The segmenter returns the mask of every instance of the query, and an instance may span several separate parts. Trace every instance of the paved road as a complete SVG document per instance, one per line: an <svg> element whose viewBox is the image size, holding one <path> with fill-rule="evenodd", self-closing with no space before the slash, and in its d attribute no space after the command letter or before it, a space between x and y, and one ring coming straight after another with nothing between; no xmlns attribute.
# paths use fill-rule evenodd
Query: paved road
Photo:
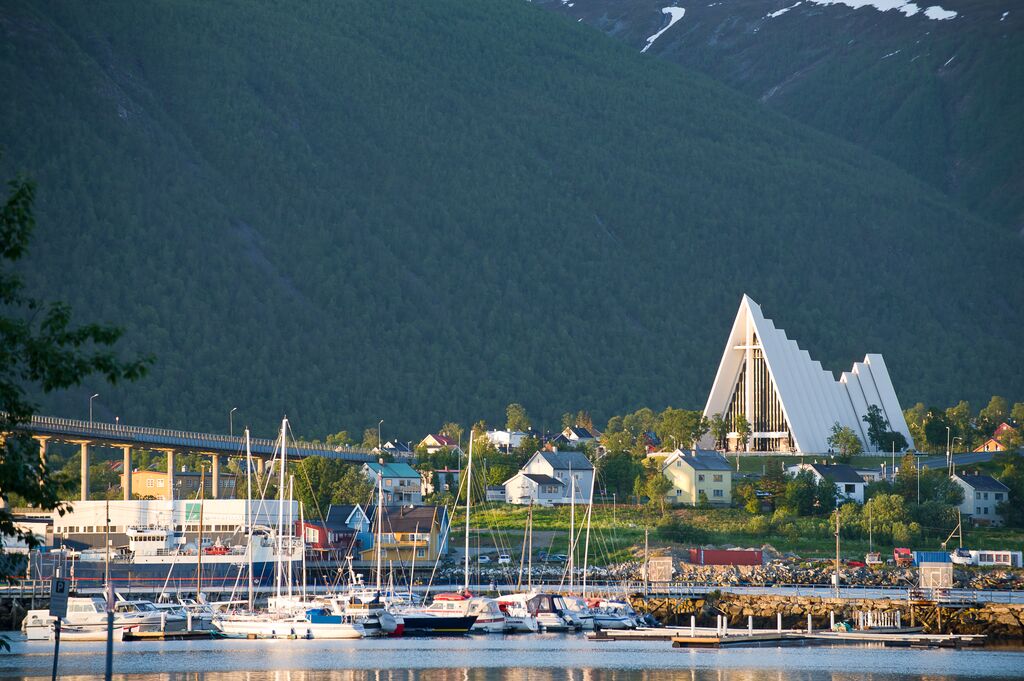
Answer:
<svg viewBox="0 0 1024 681"><path fill-rule="evenodd" d="M958 468L962 466L988 462L992 460L994 452L980 452L978 453L963 453L954 455L954 461ZM921 465L933 469L946 467L947 461L944 454L940 456L924 458L921 459Z"/></svg>

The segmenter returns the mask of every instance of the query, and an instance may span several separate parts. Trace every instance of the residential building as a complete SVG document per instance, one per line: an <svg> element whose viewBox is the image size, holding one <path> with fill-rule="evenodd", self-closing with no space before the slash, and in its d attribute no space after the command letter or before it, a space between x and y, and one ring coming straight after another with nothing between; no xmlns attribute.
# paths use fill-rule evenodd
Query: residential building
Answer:
<svg viewBox="0 0 1024 681"><path fill-rule="evenodd" d="M673 484L666 497L670 502L678 504L695 505L702 503L727 506L731 504L732 470L726 458L720 452L705 450L684 450L679 449L669 452L659 452L648 455L661 459L661 471Z"/></svg>
<svg viewBox="0 0 1024 681"><path fill-rule="evenodd" d="M964 499L959 507L962 515L969 517L974 524L999 526L1003 525L1003 517L998 511L999 504L1009 500L1009 487L989 475L956 473L951 478L963 489Z"/></svg>
<svg viewBox="0 0 1024 681"><path fill-rule="evenodd" d="M382 478L381 486L386 504L422 504L421 479L420 473L404 462L393 462L391 463L364 463L363 469L369 480L377 487L378 480Z"/></svg>
<svg viewBox="0 0 1024 681"><path fill-rule="evenodd" d="M820 484L826 480L832 482L836 487L839 498L864 504L864 492L867 484L862 476L851 466L846 464L820 463L815 462L796 465L787 468L787 472L794 476L803 471L809 471L814 478L816 483Z"/></svg>
<svg viewBox="0 0 1024 681"><path fill-rule="evenodd" d="M131 488L134 495L140 498L151 498L157 500L167 500L171 498L167 484L168 476L167 471L136 470L131 473ZM201 473L182 470L174 473L174 499L192 499L198 497ZM233 474L219 473L218 499L231 499L235 497L236 480ZM205 476L204 495L207 499L214 498L213 489L213 475L208 471ZM122 488L125 482L123 472L121 478Z"/></svg>
<svg viewBox="0 0 1024 681"><path fill-rule="evenodd" d="M442 449L448 449L454 452L462 453L458 442L446 435L440 434L429 434L419 442L418 447L422 447L426 449L427 453L433 454Z"/></svg>
<svg viewBox="0 0 1024 681"><path fill-rule="evenodd" d="M528 433L521 431L497 430L490 430L485 433L488 441L497 448L517 448L521 445L523 441L529 437Z"/></svg>
<svg viewBox="0 0 1024 681"><path fill-rule="evenodd" d="M305 539L308 555L323 560L343 560L349 556L358 556L360 551L366 546L372 545L372 537L369 520L360 505L332 505L328 509L327 517L322 520L308 520L297 524L298 531Z"/></svg>
<svg viewBox="0 0 1024 681"><path fill-rule="evenodd" d="M485 492L485 499L489 502L506 502L506 492L504 486L500 485L488 485Z"/></svg>
<svg viewBox="0 0 1024 681"><path fill-rule="evenodd" d="M397 506L385 505L381 510L381 556L385 566L391 561L408 566L414 559L418 564L431 562L448 552L448 531L449 517L444 506ZM372 563L376 558L376 545L362 551L361 560ZM367 509L367 515L373 524L374 535L377 534L377 509L373 507Z"/></svg>
<svg viewBox="0 0 1024 681"><path fill-rule="evenodd" d="M386 441L382 447L374 448L371 452L378 455L382 453L391 455L396 458L405 459L409 459L413 458L415 454L409 443L397 441Z"/></svg>
<svg viewBox="0 0 1024 681"><path fill-rule="evenodd" d="M564 429L560 435L569 446L582 446L593 442L595 443L599 440L600 434L593 430L582 426L572 426Z"/></svg>
<svg viewBox="0 0 1024 681"><path fill-rule="evenodd" d="M421 493L424 497L435 492L457 494L459 482L461 472L457 469L444 468L430 471L421 471Z"/></svg>
<svg viewBox="0 0 1024 681"><path fill-rule="evenodd" d="M863 418L871 406L877 406L893 431L902 434L911 448L914 444L883 358L878 354L868 354L837 380L782 330L765 317L759 305L744 294L729 336L704 412L707 418L720 414L731 426L727 447L735 451L825 453L829 451L828 439L835 423L851 428L868 451L872 448ZM747 442L741 442L734 426L740 416L745 417L752 431ZM702 441L702 447L712 448L715 443L709 434Z"/></svg>
<svg viewBox="0 0 1024 681"><path fill-rule="evenodd" d="M553 504L569 504L575 499L576 503L585 504L589 503L594 477L594 467L583 453L574 451L564 452L542 450L535 453L517 474L504 483L507 503L522 504L536 503Z"/></svg>
<svg viewBox="0 0 1024 681"><path fill-rule="evenodd" d="M975 448L972 452L997 452L1006 451L1007 447L994 436L989 438Z"/></svg>

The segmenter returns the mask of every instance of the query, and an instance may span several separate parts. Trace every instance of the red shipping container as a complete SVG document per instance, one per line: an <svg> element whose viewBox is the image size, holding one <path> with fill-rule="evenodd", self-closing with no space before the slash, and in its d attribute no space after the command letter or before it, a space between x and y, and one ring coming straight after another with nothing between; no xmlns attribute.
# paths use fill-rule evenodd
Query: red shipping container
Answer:
<svg viewBox="0 0 1024 681"><path fill-rule="evenodd" d="M723 565L738 566L742 565L759 566L763 564L762 550L722 550L695 548L689 550L689 563L700 565Z"/></svg>

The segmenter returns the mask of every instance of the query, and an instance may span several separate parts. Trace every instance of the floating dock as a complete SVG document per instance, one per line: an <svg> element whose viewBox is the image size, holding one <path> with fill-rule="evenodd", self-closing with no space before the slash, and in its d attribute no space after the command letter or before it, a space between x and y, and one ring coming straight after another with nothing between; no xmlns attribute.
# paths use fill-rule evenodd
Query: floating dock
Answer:
<svg viewBox="0 0 1024 681"><path fill-rule="evenodd" d="M123 641L160 640L184 640L211 639L216 632L213 630L182 630L180 631L159 631L137 632L125 632Z"/></svg>
<svg viewBox="0 0 1024 681"><path fill-rule="evenodd" d="M811 644L828 642L853 644L872 643L895 647L946 648L958 648L983 645L986 637L982 635L928 634L921 633L920 627L882 630L847 631L766 630L732 629L724 630L704 627L684 628L675 627L628 630L604 630L587 633L587 638L596 641L670 641L675 648L709 648L749 646Z"/></svg>

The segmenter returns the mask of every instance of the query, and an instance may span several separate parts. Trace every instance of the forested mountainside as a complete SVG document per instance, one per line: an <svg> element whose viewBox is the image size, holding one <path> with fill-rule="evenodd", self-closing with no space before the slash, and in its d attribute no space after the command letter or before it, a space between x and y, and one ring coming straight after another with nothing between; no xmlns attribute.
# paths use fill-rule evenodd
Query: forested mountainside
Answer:
<svg viewBox="0 0 1024 681"><path fill-rule="evenodd" d="M4 178L23 171L38 180L38 226L24 273L32 294L69 301L83 317L124 325L127 348L153 352L158 362L145 382L100 390L96 418L226 431L228 410L264 434L287 412L298 435L319 436L345 428L356 432L385 418L384 437L413 438L444 420L499 419L507 402L523 402L540 426L565 411L588 408L597 421L640 405L702 406L742 292L748 293L825 366L842 371L866 352L883 352L905 403L1024 393L1019 367L1024 301L1020 240L963 210L927 184L862 150L767 110L755 100L527 3L450 0L401 4L318 1L298 4L226 2L6 2L0 5L0 143ZM80 392L46 399L44 412L85 417L91 385Z"/></svg>
<svg viewBox="0 0 1024 681"><path fill-rule="evenodd" d="M880 0L613 0L537 0L542 5L607 32L639 51L699 70L800 121L869 149L936 187L983 216L1024 235L1024 104L1024 8L1008 0L936 0L937 4Z"/></svg>

